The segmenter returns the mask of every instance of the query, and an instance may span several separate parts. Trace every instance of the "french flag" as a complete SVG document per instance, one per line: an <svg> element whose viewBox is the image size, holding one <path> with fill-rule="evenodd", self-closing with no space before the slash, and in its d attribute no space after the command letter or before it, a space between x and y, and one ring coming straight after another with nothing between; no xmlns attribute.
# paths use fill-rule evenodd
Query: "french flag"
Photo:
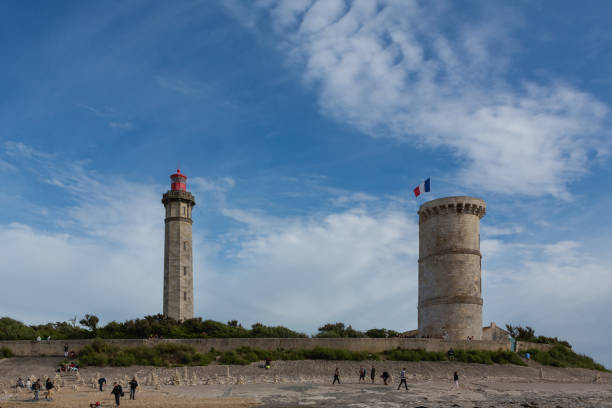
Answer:
<svg viewBox="0 0 612 408"><path fill-rule="evenodd" d="M417 197L421 194L425 192L430 192L430 178L428 178L422 183L413 190L415 195L415 197Z"/></svg>

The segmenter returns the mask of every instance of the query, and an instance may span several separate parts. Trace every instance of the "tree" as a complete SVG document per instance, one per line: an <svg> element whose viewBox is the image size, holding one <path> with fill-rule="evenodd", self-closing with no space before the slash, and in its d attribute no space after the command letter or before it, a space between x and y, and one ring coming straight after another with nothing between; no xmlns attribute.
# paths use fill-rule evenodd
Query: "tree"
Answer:
<svg viewBox="0 0 612 408"><path fill-rule="evenodd" d="M80 324L89 328L95 336L97 333L97 326L99 322L99 318L97 316L93 315L85 314L84 319L80 320Z"/></svg>

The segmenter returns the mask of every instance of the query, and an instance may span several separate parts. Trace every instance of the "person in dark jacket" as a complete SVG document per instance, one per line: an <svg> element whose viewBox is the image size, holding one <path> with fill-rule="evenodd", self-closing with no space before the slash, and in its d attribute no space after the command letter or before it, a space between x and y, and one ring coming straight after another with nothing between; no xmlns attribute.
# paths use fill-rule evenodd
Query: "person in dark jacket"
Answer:
<svg viewBox="0 0 612 408"><path fill-rule="evenodd" d="M38 379L32 386L32 390L34 393L34 400L39 400L39 391L41 390L42 386L40 382L40 379Z"/></svg>
<svg viewBox="0 0 612 408"><path fill-rule="evenodd" d="M112 388L111 394L114 394L115 398L116 405L119 406L120 404L120 397L124 395L121 385L116 382L113 385L113 390Z"/></svg>
<svg viewBox="0 0 612 408"><path fill-rule="evenodd" d="M388 381L390 380L390 375L387 370L384 370L382 375L381 376L382 380L383 378L384 385L388 385Z"/></svg>
<svg viewBox="0 0 612 408"><path fill-rule="evenodd" d="M138 387L138 383L135 377L133 377L133 379L129 382L130 390L130 400L135 400L135 398L136 388Z"/></svg>
<svg viewBox="0 0 612 408"><path fill-rule="evenodd" d="M339 367L336 367L334 374L333 382L332 384L333 386L336 382L337 381L339 385L340 384L340 380L339 375L340 375L340 371Z"/></svg>
<svg viewBox="0 0 612 408"><path fill-rule="evenodd" d="M50 378L47 378L45 386L46 390L45 400L46 399L52 399L52 395L54 386Z"/></svg>
<svg viewBox="0 0 612 408"><path fill-rule="evenodd" d="M455 371L453 377L453 381L454 383L451 389L459 389L459 378L458 373L459 372Z"/></svg>
<svg viewBox="0 0 612 408"><path fill-rule="evenodd" d="M100 392L104 391L103 390L103 388L106 383L106 379L103 377L98 380L99 388Z"/></svg>
<svg viewBox="0 0 612 408"><path fill-rule="evenodd" d="M371 376L370 374L372 384L374 384L375 380L376 370L374 366L372 366L371 371Z"/></svg>

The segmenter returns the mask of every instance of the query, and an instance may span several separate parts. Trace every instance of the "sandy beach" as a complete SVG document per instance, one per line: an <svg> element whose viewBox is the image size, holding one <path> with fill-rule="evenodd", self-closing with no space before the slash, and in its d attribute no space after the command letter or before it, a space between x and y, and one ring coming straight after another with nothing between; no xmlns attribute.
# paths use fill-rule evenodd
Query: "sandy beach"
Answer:
<svg viewBox="0 0 612 408"><path fill-rule="evenodd" d="M530 361L530 367L469 364L449 362L374 362L377 372L376 383L371 384L369 374L373 362L295 361L275 361L270 370L264 370L258 362L248 366L220 366L165 368L143 367L107 368L91 367L82 369L79 375L66 374L56 377L55 369L59 358L13 358L0 361L0 408L41 406L52 407L88 407L90 403L100 401L103 407L111 407L115 405L110 391L113 381L120 381L126 392L120 406L133 407L292 407L303 406L326 407L336 406L375 407L612 407L612 374L582 369L564 369L541 366ZM43 390L40 402L32 402L32 392L13 388L17 377L32 378L52 377L60 388L51 401L45 401ZM137 376L140 385L134 402L128 399L127 379ZM406 367L408 375L408 390L397 390L399 369ZM393 376L392 384L385 386L378 375L387 369ZM368 370L368 382L359 384L358 371L361 364ZM330 385L335 367L340 367L342 384ZM104 392L97 390L96 379L103 376L109 383ZM460 376L460 389L451 389L453 371L458 371Z"/></svg>

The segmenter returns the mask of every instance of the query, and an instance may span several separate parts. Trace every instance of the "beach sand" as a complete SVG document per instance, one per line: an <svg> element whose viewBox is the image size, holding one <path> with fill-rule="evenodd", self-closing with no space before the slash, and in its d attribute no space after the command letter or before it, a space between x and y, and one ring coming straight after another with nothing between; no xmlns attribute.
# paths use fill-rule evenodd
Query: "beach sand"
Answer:
<svg viewBox="0 0 612 408"><path fill-rule="evenodd" d="M257 363L246 366L221 366L165 368L143 367L108 368L89 367L81 370L80 375L62 375L56 382L61 386L51 402L46 401L32 402L32 393L12 387L17 377L54 378L58 358L13 358L0 361L0 408L41 406L52 407L88 407L90 403L100 401L103 407L114 407L114 401L110 391L115 380L123 384L126 397L122 399L121 407L297 407L301 406L324 407L524 407L612 407L612 374L582 369L564 369L540 366L532 361L529 367L469 364L449 362L374 362L377 369L376 384L369 383L369 372L373 362L293 361L274 361L271 370L265 370ZM127 379L137 375L140 385L135 402L128 399ZM397 390L399 369L407 367L409 390ZM103 375L109 383L104 392L98 392L94 380ZM379 376L385 368L394 376L391 385L385 386ZM368 382L359 384L357 371L362 364L368 371ZM342 384L330 385L335 367L340 367ZM459 371L460 390L451 389L453 371Z"/></svg>

